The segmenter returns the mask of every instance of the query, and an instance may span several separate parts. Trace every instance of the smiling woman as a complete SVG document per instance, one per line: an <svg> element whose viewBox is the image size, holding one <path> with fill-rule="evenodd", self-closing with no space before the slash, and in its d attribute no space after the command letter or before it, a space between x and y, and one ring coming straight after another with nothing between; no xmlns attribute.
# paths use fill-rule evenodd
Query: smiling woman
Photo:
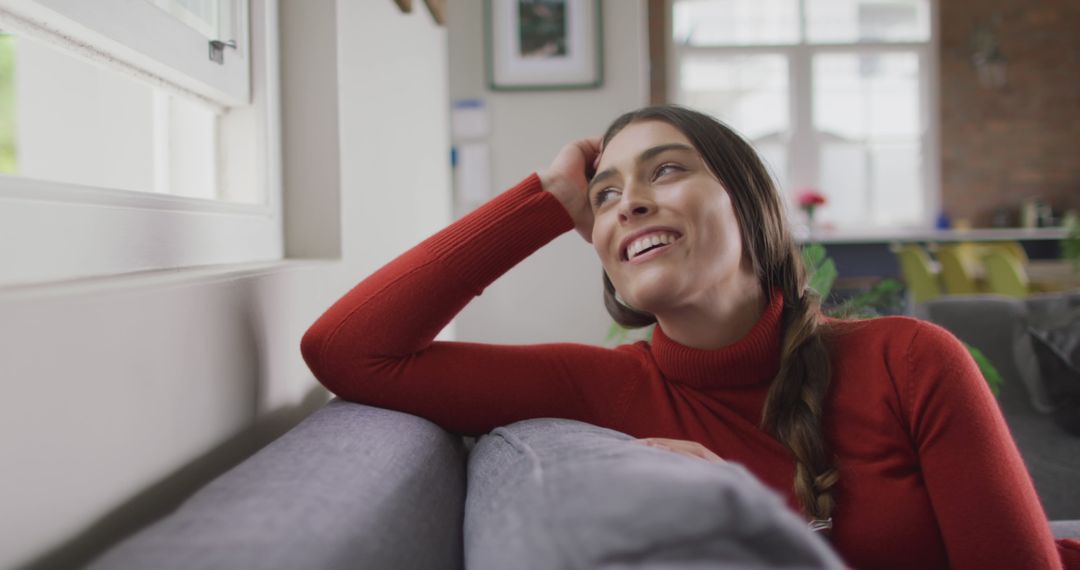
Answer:
<svg viewBox="0 0 1080 570"><path fill-rule="evenodd" d="M667 106L644 108L617 118L604 136L567 143L547 169L526 179L359 282L312 325L302 339L302 354L318 380L343 399L419 414L453 431L474 435L529 418L566 418L613 429L681 455L742 464L802 517L808 530L823 531L848 566L880 568L1011 567L1080 567L1080 542L1055 542L1029 477L992 396L963 345L943 328L909 318L888 317L865 321L836 321L823 316L807 280L776 188L753 148L726 125L693 110ZM435 335L474 297L517 263L571 228L591 242L604 268L605 305L616 320L629 327L657 323L653 339L610 349L570 343L520 346L434 341ZM994 474L969 479L964 473Z"/></svg>

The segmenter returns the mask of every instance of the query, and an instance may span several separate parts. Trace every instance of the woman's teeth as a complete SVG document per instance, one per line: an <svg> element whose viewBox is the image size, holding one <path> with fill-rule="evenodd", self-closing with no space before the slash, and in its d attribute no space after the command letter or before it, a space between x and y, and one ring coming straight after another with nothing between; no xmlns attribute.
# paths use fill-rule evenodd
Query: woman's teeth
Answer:
<svg viewBox="0 0 1080 570"><path fill-rule="evenodd" d="M656 246L670 244L678 238L673 234L667 233L658 233L640 238L631 243L627 249L627 260L632 259L638 255L651 248Z"/></svg>

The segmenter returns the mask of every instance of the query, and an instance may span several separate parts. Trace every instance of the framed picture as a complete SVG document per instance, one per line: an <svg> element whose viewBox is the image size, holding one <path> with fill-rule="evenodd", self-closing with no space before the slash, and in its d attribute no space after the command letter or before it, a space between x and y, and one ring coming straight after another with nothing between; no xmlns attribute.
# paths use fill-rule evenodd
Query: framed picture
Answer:
<svg viewBox="0 0 1080 570"><path fill-rule="evenodd" d="M486 57L488 81L491 89L504 91L596 88L602 84L603 72L601 0L485 0Z"/></svg>

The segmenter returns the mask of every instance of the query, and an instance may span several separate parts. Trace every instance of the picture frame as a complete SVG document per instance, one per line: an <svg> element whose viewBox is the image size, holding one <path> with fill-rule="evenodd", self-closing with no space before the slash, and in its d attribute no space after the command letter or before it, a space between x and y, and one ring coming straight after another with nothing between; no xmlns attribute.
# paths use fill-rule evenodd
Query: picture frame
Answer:
<svg viewBox="0 0 1080 570"><path fill-rule="evenodd" d="M496 91L525 91L599 88L603 83L603 38L601 0L485 0L485 53L489 89Z"/></svg>

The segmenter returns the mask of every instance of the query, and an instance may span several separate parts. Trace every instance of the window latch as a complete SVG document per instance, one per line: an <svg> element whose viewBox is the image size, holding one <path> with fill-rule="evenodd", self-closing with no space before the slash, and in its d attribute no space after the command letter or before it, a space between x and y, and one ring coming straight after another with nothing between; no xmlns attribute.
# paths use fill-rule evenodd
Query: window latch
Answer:
<svg viewBox="0 0 1080 570"><path fill-rule="evenodd" d="M224 49L227 48L236 49L236 40L230 40L226 42L219 40L211 40L209 43L209 59L219 64L224 64Z"/></svg>

